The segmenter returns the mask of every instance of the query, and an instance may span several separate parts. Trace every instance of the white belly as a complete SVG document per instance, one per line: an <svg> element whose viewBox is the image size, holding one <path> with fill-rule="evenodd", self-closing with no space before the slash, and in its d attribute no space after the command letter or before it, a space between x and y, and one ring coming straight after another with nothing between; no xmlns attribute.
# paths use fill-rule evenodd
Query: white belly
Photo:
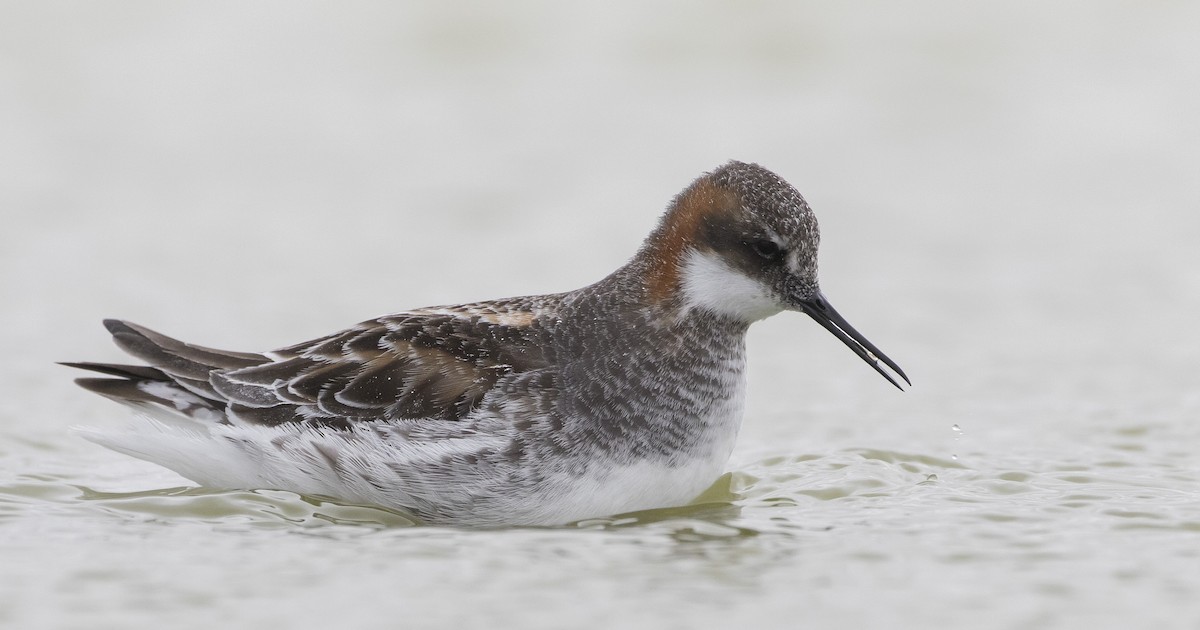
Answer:
<svg viewBox="0 0 1200 630"><path fill-rule="evenodd" d="M531 524L557 525L594 517L600 517L649 509L685 505L700 494L719 478L728 459L727 452L724 456L693 460L672 467L664 463L642 462L587 474L565 483L557 484L558 490L550 500L532 506L527 518Z"/></svg>
<svg viewBox="0 0 1200 630"><path fill-rule="evenodd" d="M511 507L522 524L557 525L585 519L650 509L685 505L698 496L721 476L732 452L741 423L744 400L744 388L738 387L734 396L716 407L706 422L697 421L695 425L706 427L699 434L692 449L676 455L673 461L662 459L642 459L629 462L592 462L585 474L575 477L564 476L550 481L544 492L532 498L531 504Z"/></svg>

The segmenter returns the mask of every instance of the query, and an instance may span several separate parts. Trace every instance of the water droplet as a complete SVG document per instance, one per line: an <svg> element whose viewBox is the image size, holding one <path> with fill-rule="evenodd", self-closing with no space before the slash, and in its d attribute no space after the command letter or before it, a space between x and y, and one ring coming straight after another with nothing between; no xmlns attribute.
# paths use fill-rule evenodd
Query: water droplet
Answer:
<svg viewBox="0 0 1200 630"><path fill-rule="evenodd" d="M962 434L962 429L957 424L953 424L951 428L954 432Z"/></svg>
<svg viewBox="0 0 1200 630"><path fill-rule="evenodd" d="M952 454L951 456L952 460L956 461L958 460L958 456L956 454Z"/></svg>

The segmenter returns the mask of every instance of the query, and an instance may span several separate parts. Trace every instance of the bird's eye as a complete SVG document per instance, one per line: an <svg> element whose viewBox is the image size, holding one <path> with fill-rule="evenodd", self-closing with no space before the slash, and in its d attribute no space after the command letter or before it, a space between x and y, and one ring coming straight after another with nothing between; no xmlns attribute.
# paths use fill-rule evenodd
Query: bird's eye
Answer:
<svg viewBox="0 0 1200 630"><path fill-rule="evenodd" d="M749 242L748 245L757 255L765 260L772 262L781 261L785 253L782 247L772 240L764 239Z"/></svg>

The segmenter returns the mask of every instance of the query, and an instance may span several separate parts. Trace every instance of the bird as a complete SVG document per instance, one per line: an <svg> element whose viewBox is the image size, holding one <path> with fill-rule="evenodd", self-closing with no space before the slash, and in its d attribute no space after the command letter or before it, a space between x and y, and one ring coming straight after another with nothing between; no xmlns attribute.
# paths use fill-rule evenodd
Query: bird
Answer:
<svg viewBox="0 0 1200 630"><path fill-rule="evenodd" d="M122 429L83 428L83 437L116 451L161 465L207 488L281 491L403 511L423 524L465 527L554 526L642 510L686 505L724 473L742 420L746 389L746 336L750 324L786 310L808 314L899 390L912 383L900 367L858 332L831 306L818 284L819 227L811 207L791 184L759 164L731 161L699 176L672 200L650 235L627 263L596 283L568 292L414 309L370 319L338 332L269 352L230 352L182 342L125 320L104 320L115 344L143 364L63 362L99 375L75 380L83 388L133 408L135 420Z"/></svg>

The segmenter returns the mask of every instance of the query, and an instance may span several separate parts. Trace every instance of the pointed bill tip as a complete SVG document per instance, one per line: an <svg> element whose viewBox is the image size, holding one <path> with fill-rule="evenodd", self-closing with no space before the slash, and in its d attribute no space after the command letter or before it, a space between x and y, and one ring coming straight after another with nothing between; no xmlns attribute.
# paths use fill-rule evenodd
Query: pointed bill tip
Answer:
<svg viewBox="0 0 1200 630"><path fill-rule="evenodd" d="M800 309L828 330L900 391L906 391L898 380L894 378L893 373L911 387L912 382L901 368L848 323L832 306L819 291L814 297L799 303ZM887 367L892 373L885 370L883 366Z"/></svg>

